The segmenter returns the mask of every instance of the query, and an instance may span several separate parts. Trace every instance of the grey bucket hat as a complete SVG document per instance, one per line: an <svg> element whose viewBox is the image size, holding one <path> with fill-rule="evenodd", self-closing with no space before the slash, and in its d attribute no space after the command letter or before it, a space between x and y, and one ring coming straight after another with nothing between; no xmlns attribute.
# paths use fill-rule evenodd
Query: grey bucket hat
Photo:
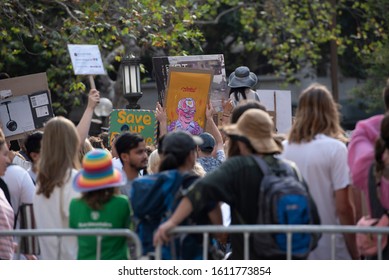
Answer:
<svg viewBox="0 0 389 280"><path fill-rule="evenodd" d="M228 86L231 88L247 87L251 88L257 84L258 80L257 75L252 72L251 73L249 68L245 66L241 66L237 68L236 68L234 72L230 74L229 79Z"/></svg>

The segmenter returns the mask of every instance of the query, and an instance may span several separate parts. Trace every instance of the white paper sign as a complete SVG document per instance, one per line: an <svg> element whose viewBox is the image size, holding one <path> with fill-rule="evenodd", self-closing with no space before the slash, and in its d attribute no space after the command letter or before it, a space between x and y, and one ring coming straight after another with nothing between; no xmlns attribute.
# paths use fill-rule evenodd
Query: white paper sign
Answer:
<svg viewBox="0 0 389 280"><path fill-rule="evenodd" d="M276 90L256 90L260 98L260 102L265 106L268 111L275 112L276 118L276 124L277 132L284 134L288 133L291 127L292 123L292 112L291 93L290 91Z"/></svg>
<svg viewBox="0 0 389 280"><path fill-rule="evenodd" d="M3 131L6 137L23 133L30 131L35 130L34 120L32 116L32 113L29 101L29 98L26 94L22 96L18 96L4 100L0 104L0 117L2 124Z"/></svg>
<svg viewBox="0 0 389 280"><path fill-rule="evenodd" d="M75 75L106 75L105 70L102 62L101 55L99 49L97 45L76 45L68 44L68 48L72 63Z"/></svg>

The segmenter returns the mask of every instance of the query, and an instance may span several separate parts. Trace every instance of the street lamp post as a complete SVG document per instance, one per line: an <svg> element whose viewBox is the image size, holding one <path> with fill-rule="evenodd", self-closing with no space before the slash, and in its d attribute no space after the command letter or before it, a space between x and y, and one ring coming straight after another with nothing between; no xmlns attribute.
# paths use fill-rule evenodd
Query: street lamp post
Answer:
<svg viewBox="0 0 389 280"><path fill-rule="evenodd" d="M136 57L132 54L125 56L122 60L121 65L122 63L123 87L123 95L129 104L125 106L128 109L140 109L140 105L136 103L142 96L140 84L140 59Z"/></svg>

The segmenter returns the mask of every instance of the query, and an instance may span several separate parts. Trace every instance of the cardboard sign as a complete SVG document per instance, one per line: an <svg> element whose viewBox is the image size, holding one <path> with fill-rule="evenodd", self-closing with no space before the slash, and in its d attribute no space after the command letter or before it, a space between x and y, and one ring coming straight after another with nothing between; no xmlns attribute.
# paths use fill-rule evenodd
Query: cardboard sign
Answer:
<svg viewBox="0 0 389 280"><path fill-rule="evenodd" d="M114 109L110 115L109 138L111 143L115 136L123 132L127 131L141 134L145 140L147 145L156 145L157 127L157 121L155 115L155 111L151 110L144 110L122 109Z"/></svg>
<svg viewBox="0 0 389 280"><path fill-rule="evenodd" d="M52 107L50 94L47 81L46 73L35 74L8 79L0 80L0 118L2 129L8 141L9 140L20 139L25 137L25 133L31 132L38 129L43 128L45 123L54 116Z"/></svg>
<svg viewBox="0 0 389 280"><path fill-rule="evenodd" d="M278 133L284 134L288 133L291 127L292 123L292 113L291 92L284 90L257 90L258 96L259 94L260 101L266 108L269 113L272 117Z"/></svg>
<svg viewBox="0 0 389 280"><path fill-rule="evenodd" d="M170 67L168 87L165 99L168 127L168 132L178 130L184 130L194 135L197 135L203 132L206 120L205 115L210 91L213 78L213 70L204 70L184 68L174 67Z"/></svg>
<svg viewBox="0 0 389 280"><path fill-rule="evenodd" d="M105 71L98 46L96 45L75 45L69 44L68 49L71 59L75 75L106 75Z"/></svg>
<svg viewBox="0 0 389 280"><path fill-rule="evenodd" d="M153 65L156 81L158 92L159 102L164 106L163 102L165 99L165 95L168 82L169 72L170 67L177 67L193 69L199 69L212 70L213 76L211 87L210 96L209 98L216 112L222 112L222 101L228 99L228 91L224 57L221 53L216 55L181 56L157 57L153 57Z"/></svg>

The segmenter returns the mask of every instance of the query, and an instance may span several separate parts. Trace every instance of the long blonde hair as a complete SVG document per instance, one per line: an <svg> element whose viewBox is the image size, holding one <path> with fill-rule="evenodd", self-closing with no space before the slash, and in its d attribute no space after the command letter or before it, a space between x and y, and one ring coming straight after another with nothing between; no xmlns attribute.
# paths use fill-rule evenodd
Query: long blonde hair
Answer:
<svg viewBox="0 0 389 280"><path fill-rule="evenodd" d="M347 141L343 130L340 125L339 118L338 106L335 102L329 90L323 85L316 83L314 83L302 92L300 96L295 118L295 121L290 132L288 139L291 144L293 142L300 143L304 141L308 142L314 139L315 135L320 134L320 133L340 140L345 142Z"/></svg>
<svg viewBox="0 0 389 280"><path fill-rule="evenodd" d="M39 187L37 190L37 194L42 194L46 197L49 198L55 187L62 187L70 175L71 168L79 169L80 165L78 157L80 142L78 134L75 125L69 120L63 117L55 117L48 122L45 127L41 146L40 159L38 165L38 170L37 183Z"/></svg>

